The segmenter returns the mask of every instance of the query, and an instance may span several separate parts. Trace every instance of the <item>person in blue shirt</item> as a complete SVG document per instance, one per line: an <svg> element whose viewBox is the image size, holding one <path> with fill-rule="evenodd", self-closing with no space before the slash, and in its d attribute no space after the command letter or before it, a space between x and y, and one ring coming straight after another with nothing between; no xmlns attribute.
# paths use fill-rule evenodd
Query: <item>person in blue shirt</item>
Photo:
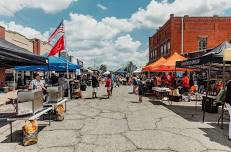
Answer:
<svg viewBox="0 0 231 152"><path fill-rule="evenodd" d="M116 80L116 78L114 74L111 75L111 81L112 79L111 84L111 95L112 95L114 84Z"/></svg>

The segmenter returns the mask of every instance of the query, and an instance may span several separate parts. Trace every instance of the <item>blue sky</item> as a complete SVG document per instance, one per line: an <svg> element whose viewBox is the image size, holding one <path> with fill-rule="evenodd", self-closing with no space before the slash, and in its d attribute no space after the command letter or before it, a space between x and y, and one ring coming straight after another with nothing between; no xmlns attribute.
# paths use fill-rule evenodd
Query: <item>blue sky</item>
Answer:
<svg viewBox="0 0 231 152"><path fill-rule="evenodd" d="M30 0L11 1L7 0L0 0L0 25L4 26L8 29L21 33L30 38L37 37L46 40L49 34L59 23L63 18L65 21L66 37L72 54L80 58L85 61L87 65L91 66L93 63L93 58L97 58L98 65L105 64L113 68L123 65L132 60L134 62L139 65L145 64L147 61L148 37L154 34L156 27L161 26L169 17L171 13L180 16L187 14L193 16L211 16L215 14L227 16L231 14L231 0L206 0L196 0L192 1L186 0L35 0L32 4Z"/></svg>
<svg viewBox="0 0 231 152"><path fill-rule="evenodd" d="M133 13L139 9L137 8L144 8L149 4L150 0L132 0L132 4L130 0L79 0L78 2L74 2L66 9L62 11L55 14L49 14L49 15L40 9L26 8L18 12L16 16L9 17L5 16L1 16L1 20L2 19L6 21L12 21L12 20L25 26L30 26L34 28L43 32L47 31L50 27L55 27L62 18L67 19L69 18L69 14L70 12L89 15L92 16L98 20L100 20L105 17L110 16L114 16L120 18L129 18L132 14ZM105 10L105 11L96 6L99 4L106 6L109 9ZM46 24L43 23L45 22Z"/></svg>

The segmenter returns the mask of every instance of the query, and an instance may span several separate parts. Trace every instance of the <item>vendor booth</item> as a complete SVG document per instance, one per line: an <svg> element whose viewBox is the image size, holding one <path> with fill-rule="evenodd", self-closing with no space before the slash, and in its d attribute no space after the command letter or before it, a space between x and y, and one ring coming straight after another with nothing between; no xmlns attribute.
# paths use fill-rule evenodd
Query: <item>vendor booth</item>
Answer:
<svg viewBox="0 0 231 152"><path fill-rule="evenodd" d="M24 66L15 66L15 70L18 71L52 71L63 72L67 71L67 67L68 65L68 70L71 71L75 71L76 69L80 69L80 66L72 63L67 60L66 59L62 57L58 57L52 56L53 57L48 57L48 65L40 65Z"/></svg>
<svg viewBox="0 0 231 152"><path fill-rule="evenodd" d="M158 66L154 67L151 68L150 71L155 72L167 72L182 71L190 71L191 69L184 68L180 68L176 67L176 61L179 61L186 60L186 58L182 56L175 52L176 53L172 54L169 58L168 57L166 61Z"/></svg>
<svg viewBox="0 0 231 152"><path fill-rule="evenodd" d="M11 96L7 96L7 99L9 99L8 103L13 105L15 111L10 115L6 117L0 118L1 121L8 122L10 126L10 137L11 143L13 140L13 122L20 120L25 120L25 124L22 129L23 131L23 145L29 145L37 142L38 125L37 119L46 114L48 114L49 126L51 122L51 113L55 112L55 116L59 114L63 114L64 107L62 104L66 103L67 99L63 97L61 90L55 91L48 88L49 94L47 95L54 98L47 98L49 101L45 100L44 92L40 89L36 89L34 90L15 90L9 93L13 93ZM47 67L48 62L47 58L36 55L7 41L0 38L0 67L9 68L16 66L32 66L37 67L42 66ZM29 126L33 126L32 133L26 132L25 128ZM61 69L64 63L68 63L64 61L57 68ZM2 93L0 95L1 99L8 94ZM29 138L34 141L25 142ZM50 103L50 101L54 101L56 98L55 102ZM14 78L15 74L14 72ZM15 77L14 81L15 82Z"/></svg>
<svg viewBox="0 0 231 152"><path fill-rule="evenodd" d="M126 74L126 70L125 72L123 68L120 68L114 72L115 74L124 75Z"/></svg>
<svg viewBox="0 0 231 152"><path fill-rule="evenodd" d="M20 66L27 65L45 65L49 62L47 62L47 58L39 56L38 56L27 50L17 46L3 39L0 39L0 67L8 67L17 66L22 65Z"/></svg>
<svg viewBox="0 0 231 152"><path fill-rule="evenodd" d="M154 69L166 62L166 59L163 57L162 57L153 63L144 67L142 70L144 72L152 72L152 69Z"/></svg>
<svg viewBox="0 0 231 152"><path fill-rule="evenodd" d="M220 91L224 88L225 82L225 75L229 73L226 72L231 72L230 59L227 63L224 59L224 57L225 51L228 55L229 54L231 53L231 46L230 42L226 41L225 41L210 52L200 57L190 59L182 61L178 61L176 62L176 66L180 68L185 68L192 67L197 68L202 70L200 71L205 71L207 79L203 81L206 81L205 91L200 91L199 93L203 98L202 106L203 114L203 122L205 119L205 112L216 113L218 112L218 106L222 104L222 112L221 116L222 122L222 127L223 125L223 119L224 105L223 101L219 101L217 97L220 92L214 89L217 82L222 82Z"/></svg>
<svg viewBox="0 0 231 152"><path fill-rule="evenodd" d="M133 70L133 74L140 74L142 72L142 68L139 68L134 71Z"/></svg>

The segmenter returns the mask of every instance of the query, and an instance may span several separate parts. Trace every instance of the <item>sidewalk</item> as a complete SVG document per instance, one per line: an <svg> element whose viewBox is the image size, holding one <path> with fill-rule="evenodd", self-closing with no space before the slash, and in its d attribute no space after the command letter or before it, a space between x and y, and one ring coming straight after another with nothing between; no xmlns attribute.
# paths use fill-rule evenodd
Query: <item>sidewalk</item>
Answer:
<svg viewBox="0 0 231 152"><path fill-rule="evenodd" d="M9 143L9 130L1 131L8 128L5 126L0 129L0 147L1 147L0 151L7 152L62 152L134 152L153 152L175 151L184 152L198 152L207 151L212 152L227 151L231 151L231 142L227 140L227 125L225 125L226 130L223 131L207 123L201 123L199 120L200 109L195 111L197 117L195 119L191 119L191 114L195 112L191 109L187 114L187 110L190 106L177 105L169 106L157 101L150 100L149 98L144 98L144 103L137 103L138 99L137 95L129 94L131 88L127 86L124 86L119 88L115 88L111 99L105 99L101 98L97 99L73 100L67 103L67 111L65 114L65 120L61 122L52 122L51 126L43 126L41 131L39 133L39 144L26 147L21 146L18 137L15 143ZM91 92L86 92L84 97L90 97ZM104 90L100 89L100 96L104 95ZM15 135L19 134L19 127L14 127L17 128ZM216 115L208 115L209 118ZM48 122L42 122L43 125ZM214 121L217 119L211 120L210 121ZM188 115L185 117L182 115Z"/></svg>

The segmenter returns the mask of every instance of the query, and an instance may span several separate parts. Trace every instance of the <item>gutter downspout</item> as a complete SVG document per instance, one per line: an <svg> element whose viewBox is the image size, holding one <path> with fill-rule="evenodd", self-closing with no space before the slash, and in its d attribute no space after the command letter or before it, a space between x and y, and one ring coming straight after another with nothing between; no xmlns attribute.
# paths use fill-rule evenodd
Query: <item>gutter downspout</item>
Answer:
<svg viewBox="0 0 231 152"><path fill-rule="evenodd" d="M181 54L185 53L184 52L184 17L182 17L181 20Z"/></svg>

